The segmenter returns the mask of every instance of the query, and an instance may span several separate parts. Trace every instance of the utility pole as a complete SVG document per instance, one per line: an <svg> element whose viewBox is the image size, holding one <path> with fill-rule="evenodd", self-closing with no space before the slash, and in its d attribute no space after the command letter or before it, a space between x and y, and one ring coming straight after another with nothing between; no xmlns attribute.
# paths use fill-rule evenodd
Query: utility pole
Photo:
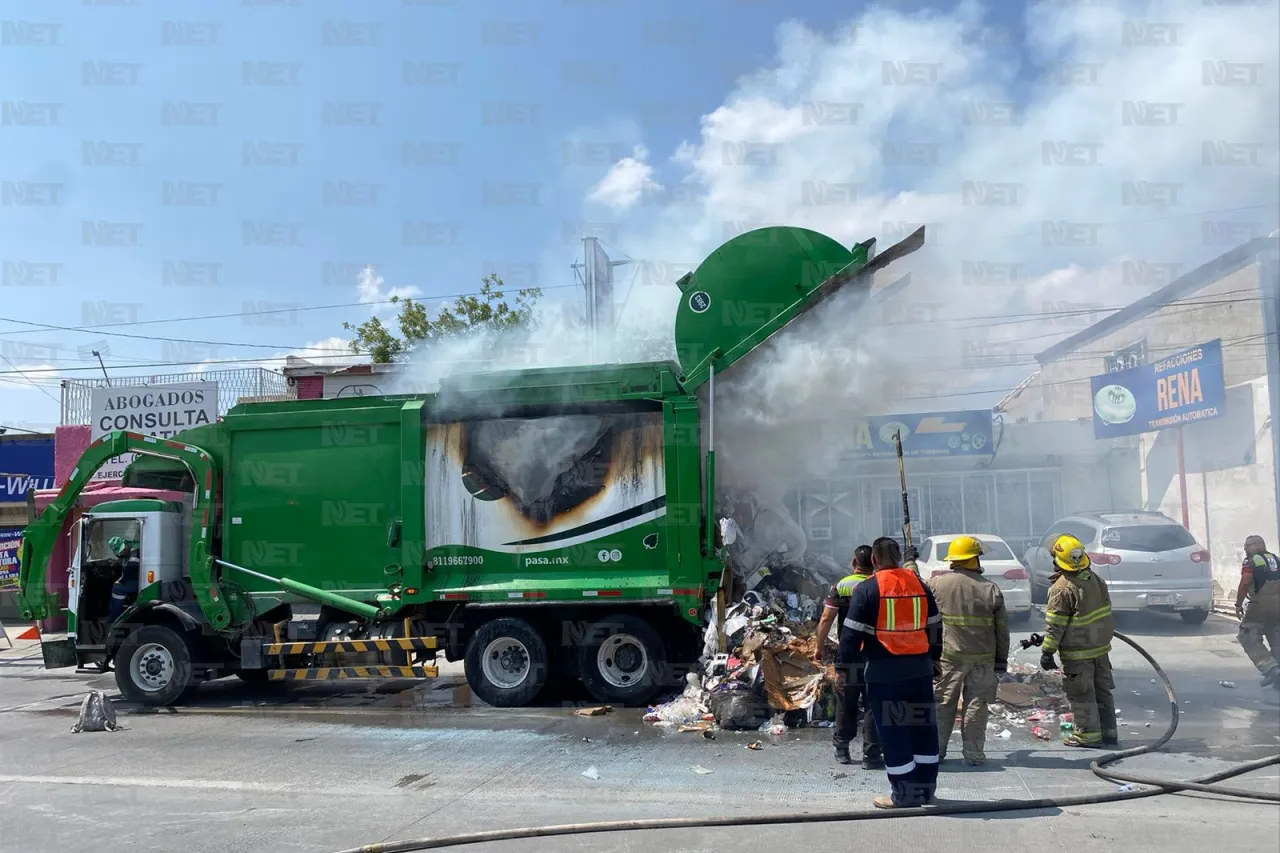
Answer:
<svg viewBox="0 0 1280 853"><path fill-rule="evenodd" d="M583 284L585 291L585 318L590 338L590 355L592 363L598 360L599 335L602 328L610 333L616 325L613 295L613 268L630 264L630 260L611 260L601 248L597 237L583 237L583 262L571 264L576 279Z"/></svg>

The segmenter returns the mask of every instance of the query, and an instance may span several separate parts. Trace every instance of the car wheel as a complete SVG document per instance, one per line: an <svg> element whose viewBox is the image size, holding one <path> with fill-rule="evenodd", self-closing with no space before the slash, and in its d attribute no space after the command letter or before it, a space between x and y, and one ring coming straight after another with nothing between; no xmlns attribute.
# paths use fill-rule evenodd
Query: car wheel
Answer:
<svg viewBox="0 0 1280 853"><path fill-rule="evenodd" d="M525 620L514 618L499 618L483 624L469 639L465 656L465 672L468 683L475 695L488 704L497 707L521 707L533 701L546 684L549 670L549 654L542 636Z"/></svg>
<svg viewBox="0 0 1280 853"><path fill-rule="evenodd" d="M1201 625L1208 619L1209 611L1202 609L1187 610L1179 611L1179 614L1184 623L1191 625Z"/></svg>
<svg viewBox="0 0 1280 853"><path fill-rule="evenodd" d="M618 614L598 621L589 627L586 638L579 648L579 670L581 679L590 694L598 701L627 706L643 706L662 687L667 665L665 646L661 638L647 621L631 614Z"/></svg>
<svg viewBox="0 0 1280 853"><path fill-rule="evenodd" d="M165 625L148 625L140 628L121 645L115 656L115 672L117 685L122 695L130 701L153 706L165 706L176 702L193 684L192 650L183 635Z"/></svg>

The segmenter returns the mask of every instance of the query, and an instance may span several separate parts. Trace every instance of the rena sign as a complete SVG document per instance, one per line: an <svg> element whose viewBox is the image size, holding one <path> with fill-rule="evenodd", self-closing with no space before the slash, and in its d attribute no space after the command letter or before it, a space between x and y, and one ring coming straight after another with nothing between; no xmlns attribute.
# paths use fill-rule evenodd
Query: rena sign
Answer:
<svg viewBox="0 0 1280 853"><path fill-rule="evenodd" d="M92 437L95 441L115 431L129 431L165 438L171 437L185 430L215 422L218 414L218 387L215 381L164 385L93 389L91 404ZM119 480L134 454L125 454L106 463L95 475L95 479Z"/></svg>
<svg viewBox="0 0 1280 853"><path fill-rule="evenodd" d="M1221 340L1216 339L1151 363L1091 378L1091 392L1093 396L1095 438L1104 439L1155 431L1220 417L1224 414L1225 394Z"/></svg>

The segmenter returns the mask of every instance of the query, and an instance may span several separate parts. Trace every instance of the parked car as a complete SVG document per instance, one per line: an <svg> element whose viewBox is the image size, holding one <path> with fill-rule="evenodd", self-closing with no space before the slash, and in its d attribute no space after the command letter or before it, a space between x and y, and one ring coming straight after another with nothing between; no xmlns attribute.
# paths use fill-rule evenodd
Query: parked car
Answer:
<svg viewBox="0 0 1280 853"><path fill-rule="evenodd" d="M1066 533L1076 537L1089 553L1093 570L1108 583L1113 611L1151 610L1178 613L1187 624L1198 625L1205 621L1212 607L1212 585L1210 555L1180 523L1158 511L1082 512L1065 518L1048 529L1039 544L1026 551L1025 560L1030 572L1036 602L1045 602L1051 575L1056 571L1049 551L1058 537Z"/></svg>
<svg viewBox="0 0 1280 853"><path fill-rule="evenodd" d="M984 576L997 584L1001 589L1010 623L1021 623L1029 620L1032 607L1031 590L1028 572L1004 540L997 536L985 534L972 534L982 543L984 552L980 559ZM961 534L939 534L927 538L919 547L920 555L917 563L921 576L927 579L951 569L945 559L950 543Z"/></svg>

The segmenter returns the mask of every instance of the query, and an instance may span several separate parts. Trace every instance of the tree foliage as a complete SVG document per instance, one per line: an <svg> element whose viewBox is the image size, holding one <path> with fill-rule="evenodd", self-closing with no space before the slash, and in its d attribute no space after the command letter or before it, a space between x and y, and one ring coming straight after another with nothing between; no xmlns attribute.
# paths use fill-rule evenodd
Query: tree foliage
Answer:
<svg viewBox="0 0 1280 853"><path fill-rule="evenodd" d="M484 276L479 293L458 296L452 307L444 307L432 317L424 303L411 299L391 298L400 307L396 321L399 335L375 316L357 325L344 321L343 328L356 334L350 345L352 352L369 355L374 363L389 363L407 355L420 345L478 334L508 332L527 328L531 321L535 304L542 294L541 288L523 288L517 291L513 302L507 302L503 280L496 273Z"/></svg>

